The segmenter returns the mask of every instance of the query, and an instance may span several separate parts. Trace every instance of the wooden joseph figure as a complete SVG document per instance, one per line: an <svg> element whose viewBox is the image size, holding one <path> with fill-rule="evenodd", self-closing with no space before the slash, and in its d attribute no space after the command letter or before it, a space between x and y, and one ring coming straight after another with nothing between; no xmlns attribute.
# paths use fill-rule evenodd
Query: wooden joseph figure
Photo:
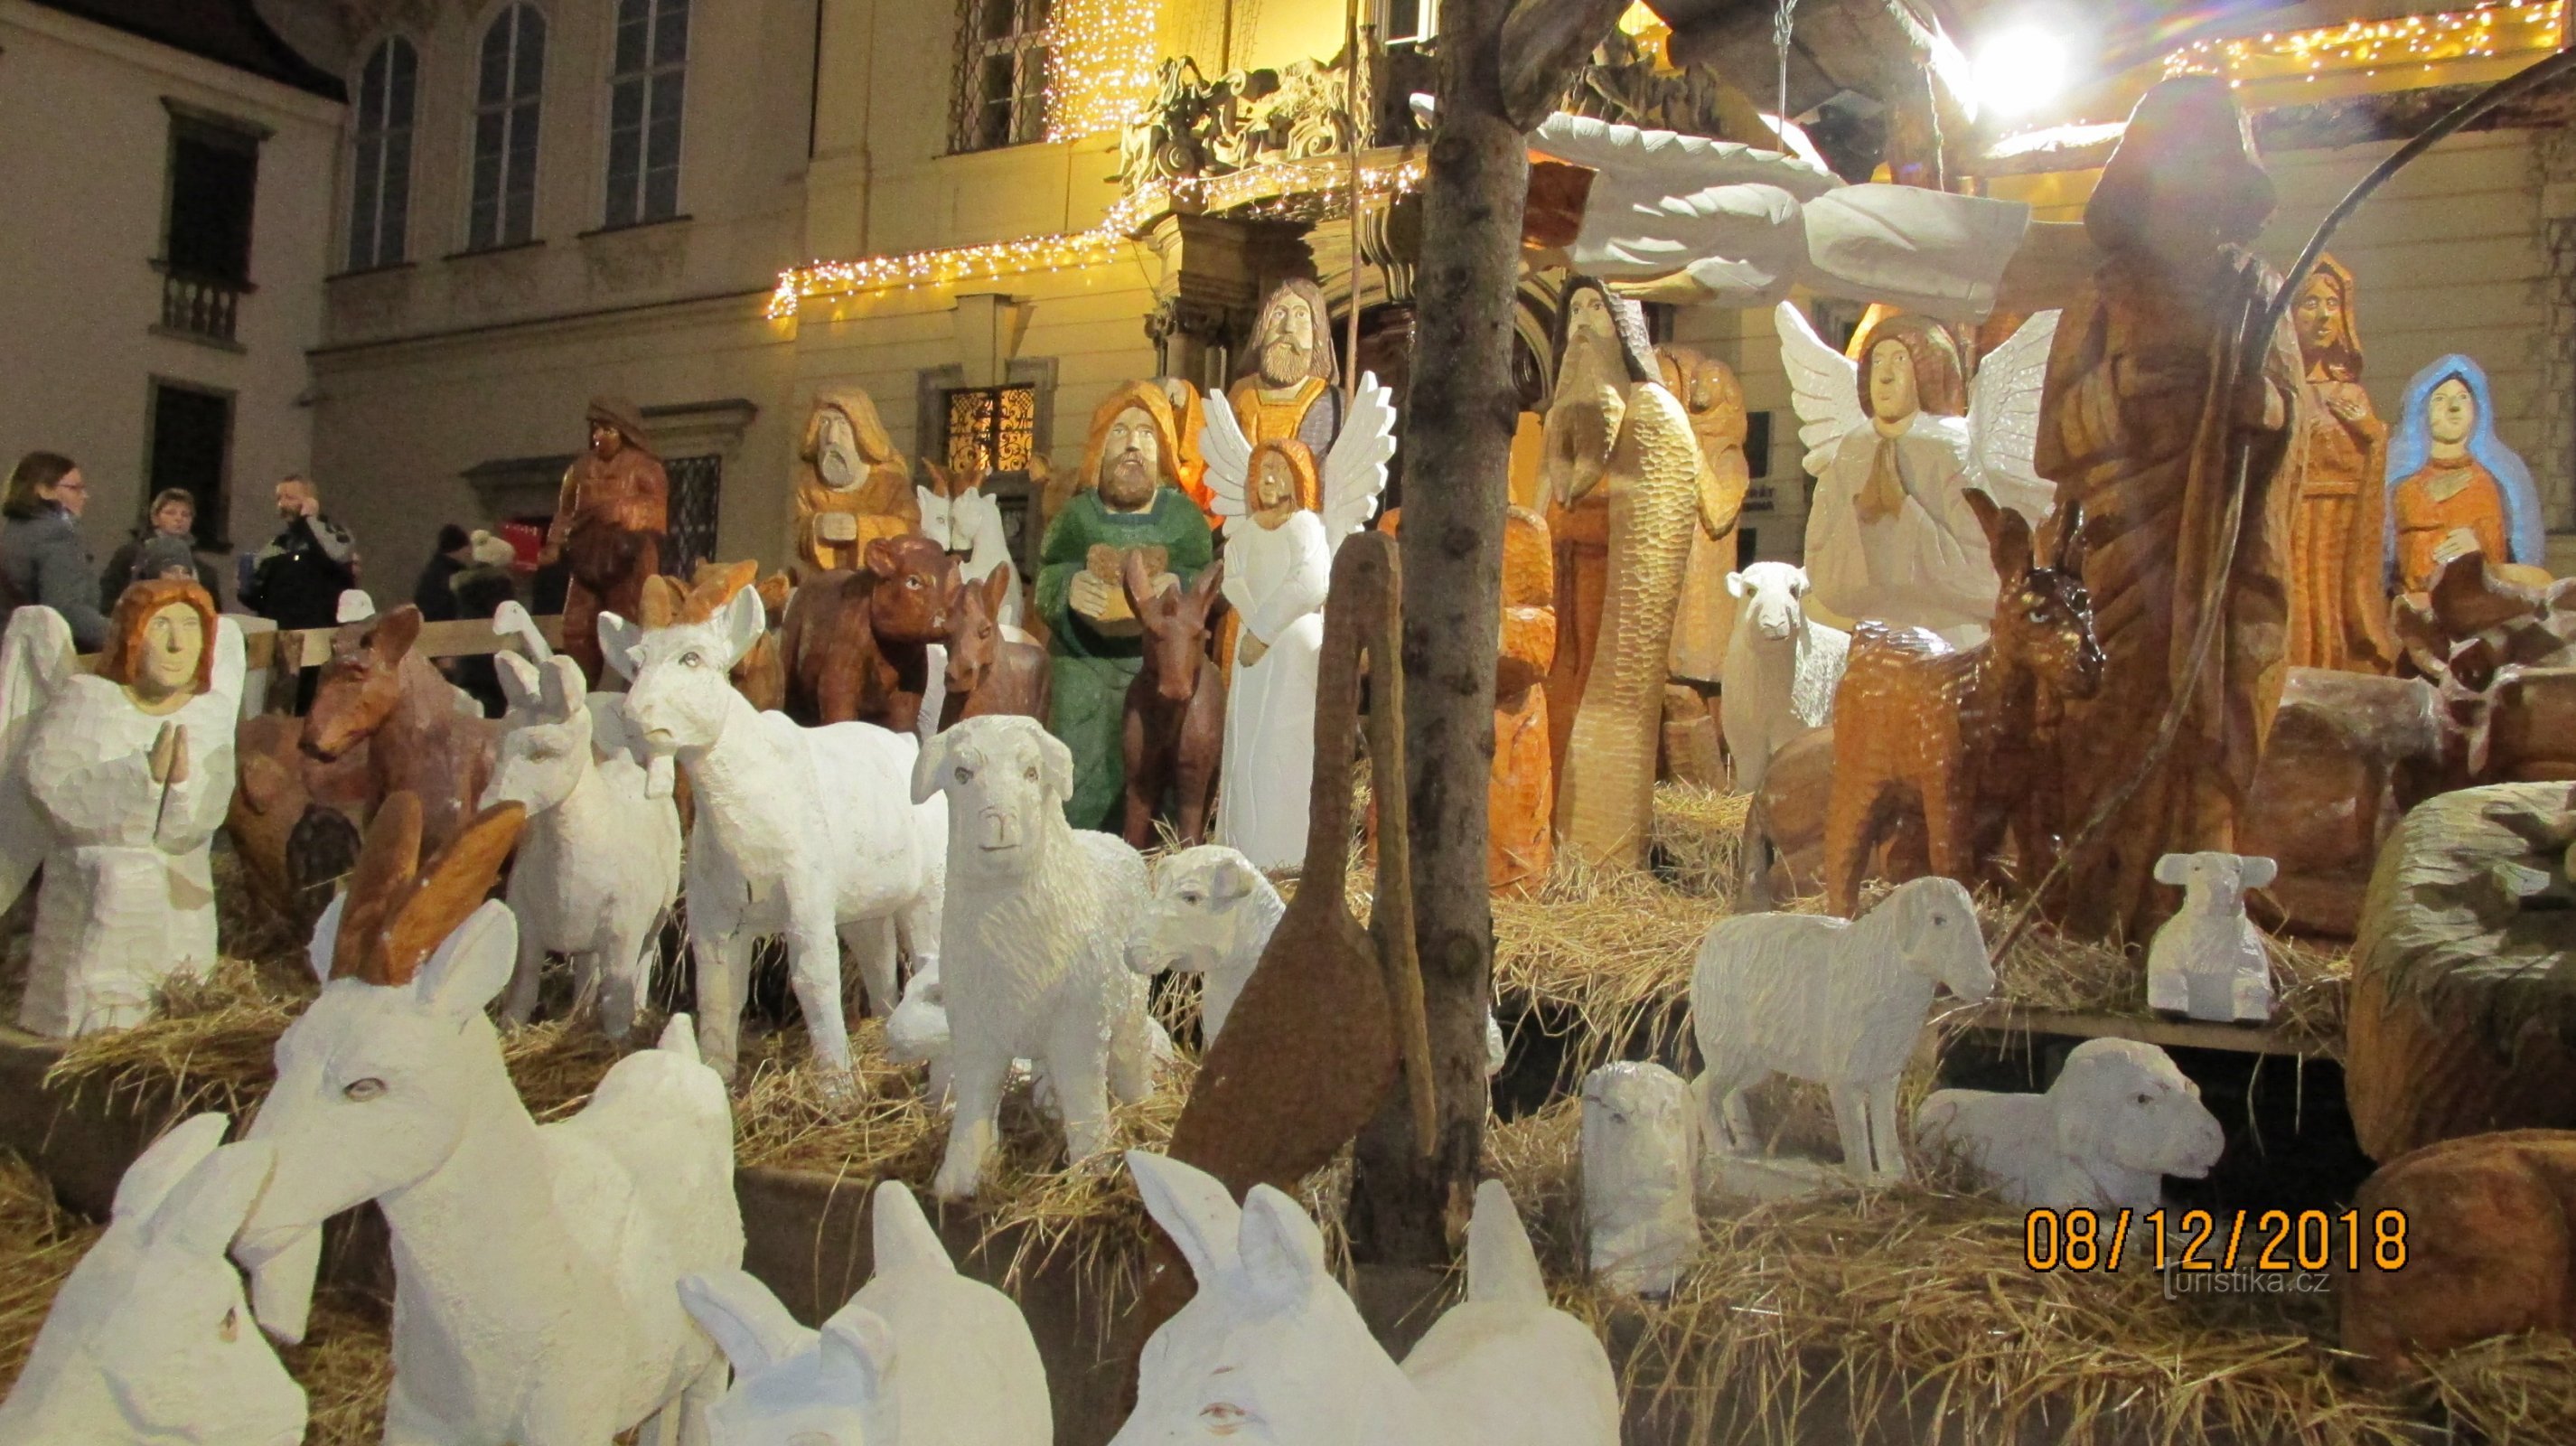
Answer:
<svg viewBox="0 0 2576 1446"><path fill-rule="evenodd" d="M2246 316L2272 299L2280 279L2248 248L2274 207L2274 190L2223 78L2191 75L2161 82L2141 100L2086 209L2085 228L2103 254L2088 293L2064 313L2050 356L2035 463L2058 488L2059 528L2077 503L2093 521L2083 570L2106 663L2097 696L2070 708L2058 755L2067 827L2078 828L2134 778L2193 668L2192 645L2206 609L2217 610L2216 630L2172 748L2071 865L2066 907L2071 928L2143 940L2162 912L2152 873L2163 854L2229 849L2284 686L2290 583L2289 530L2298 499L2306 397L2297 339L2286 317L2255 367L2239 372L2237 354ZM2238 448L2250 448L2246 495L2233 551L2220 552Z"/></svg>
<svg viewBox="0 0 2576 1446"><path fill-rule="evenodd" d="M870 396L858 388L839 388L818 393L800 444L795 497L797 554L805 564L819 570L858 570L871 540L900 536L917 529L922 516L905 458L896 451Z"/></svg>
<svg viewBox="0 0 2576 1446"><path fill-rule="evenodd" d="M565 471L555 517L549 526L541 562L566 561L572 574L563 609L563 651L579 663L590 686L599 688L604 678L596 621L602 611L632 616L645 580L660 572L660 546L666 530L669 486L665 470L647 442L640 412L626 398L596 397L588 405L589 448Z"/></svg>
<svg viewBox="0 0 2576 1446"><path fill-rule="evenodd" d="M2378 674L2390 671L2396 653L2388 631L2388 598L2383 579L2384 519L2383 495L2388 429L2376 415L2361 381L2363 362L2351 273L2329 256L2322 258L2295 303L2293 315L2303 359L2308 400L2306 472L2290 534L2292 581L2289 664Z"/></svg>
<svg viewBox="0 0 2576 1446"><path fill-rule="evenodd" d="M1569 284L1559 319L1557 381L1546 423L1545 461L1552 498L1567 513L1595 494L1604 498L1597 632L1583 628L1584 578L1559 575L1559 641L1549 710L1572 706L1576 715L1559 755L1555 815L1557 837L1590 864L1639 866L1645 857L1671 633L1699 507L1700 448L1682 404L1658 381L1640 310L1587 277Z"/></svg>

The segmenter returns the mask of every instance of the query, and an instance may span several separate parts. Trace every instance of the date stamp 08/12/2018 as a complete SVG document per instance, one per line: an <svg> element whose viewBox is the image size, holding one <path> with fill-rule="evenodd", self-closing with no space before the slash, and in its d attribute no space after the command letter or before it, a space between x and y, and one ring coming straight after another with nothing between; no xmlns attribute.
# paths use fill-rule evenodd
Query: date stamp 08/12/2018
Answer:
<svg viewBox="0 0 2576 1446"><path fill-rule="evenodd" d="M2312 1276L2339 1267L2347 1271L2404 1269L2408 1259L2408 1221L2403 1211L2387 1208L2365 1215L2362 1211L2280 1210L2217 1212L2196 1209L2181 1212L2042 1208L2029 1211L2025 1220L2025 1264L2032 1272L2117 1272L2126 1258L2140 1258L2161 1272Z"/></svg>

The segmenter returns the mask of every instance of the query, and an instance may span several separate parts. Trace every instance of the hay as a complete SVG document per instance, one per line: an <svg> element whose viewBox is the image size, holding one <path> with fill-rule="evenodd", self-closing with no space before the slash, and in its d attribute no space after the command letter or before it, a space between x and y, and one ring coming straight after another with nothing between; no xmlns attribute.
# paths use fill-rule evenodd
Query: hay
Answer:
<svg viewBox="0 0 2576 1446"><path fill-rule="evenodd" d="M1655 786L1649 852L1654 872L1685 894L1711 898L1729 898L1737 887L1742 836L1751 804L1751 795L1668 781Z"/></svg>

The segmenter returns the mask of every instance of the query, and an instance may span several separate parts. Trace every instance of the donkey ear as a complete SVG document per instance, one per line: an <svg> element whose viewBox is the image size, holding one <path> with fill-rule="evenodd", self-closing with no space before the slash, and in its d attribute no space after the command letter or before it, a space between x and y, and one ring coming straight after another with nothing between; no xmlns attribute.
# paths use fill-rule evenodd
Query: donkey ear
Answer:
<svg viewBox="0 0 2576 1446"><path fill-rule="evenodd" d="M728 655L728 664L740 661L757 645L768 629L766 608L756 590L746 587L734 594L721 615L721 624Z"/></svg>
<svg viewBox="0 0 2576 1446"><path fill-rule="evenodd" d="M584 677L576 660L559 655L544 666L540 697L546 716L557 721L567 721L584 710L587 694Z"/></svg>
<svg viewBox="0 0 2576 1446"><path fill-rule="evenodd" d="M501 686L510 711L534 711L542 701L543 684L535 664L515 652L503 651L493 655Z"/></svg>
<svg viewBox="0 0 2576 1446"><path fill-rule="evenodd" d="M1201 1286L1210 1286L1237 1260L1243 1214L1219 1180L1193 1167L1153 1152L1130 1149L1125 1157L1146 1211L1184 1255Z"/></svg>
<svg viewBox="0 0 2576 1446"><path fill-rule="evenodd" d="M734 1268L684 1276L677 1285L680 1301L694 1320L714 1339L738 1378L753 1376L799 1353L815 1334L795 1321L767 1286L746 1272Z"/></svg>
<svg viewBox="0 0 2576 1446"><path fill-rule="evenodd" d="M1220 557L1200 572L1194 583L1195 598L1203 607L1219 594L1224 574L1224 560Z"/></svg>
<svg viewBox="0 0 2576 1446"><path fill-rule="evenodd" d="M181 1181L220 1146L229 1124L228 1116L220 1112L207 1112L193 1116L159 1137L128 1166L115 1191L111 1219L141 1221L152 1215Z"/></svg>
<svg viewBox="0 0 2576 1446"><path fill-rule="evenodd" d="M2086 515L2082 502L2070 501L2061 510L2058 518L2057 555L2053 565L2056 571L2081 579L2089 547L2089 541L2086 534Z"/></svg>
<svg viewBox="0 0 2576 1446"><path fill-rule="evenodd" d="M615 613L603 611L598 618L598 636L603 658L607 666L621 678L632 681L639 663L637 652L642 638L642 629Z"/></svg>
<svg viewBox="0 0 2576 1446"><path fill-rule="evenodd" d="M986 611L991 617L999 619L1008 594L1016 579L1012 567L1006 563L995 567L980 584Z"/></svg>
<svg viewBox="0 0 2576 1446"><path fill-rule="evenodd" d="M1994 568L2003 585L2009 588L2018 588L2033 562L2028 522L2017 511L2001 506L1981 489L1967 488L1961 493L1985 534Z"/></svg>
<svg viewBox="0 0 2576 1446"><path fill-rule="evenodd" d="M221 1261L270 1178L276 1159L276 1146L261 1139L218 1148L198 1163L152 1214L144 1230L147 1243L154 1247L169 1247L186 1256Z"/></svg>
<svg viewBox="0 0 2576 1446"><path fill-rule="evenodd" d="M1120 581L1132 608L1141 611L1152 594L1150 576L1142 551L1131 550L1123 556L1119 570Z"/></svg>
<svg viewBox="0 0 2576 1446"><path fill-rule="evenodd" d="M1287 1305L1301 1300L1329 1279L1323 1235L1293 1198L1271 1186L1255 1185L1246 1199L1238 1248L1246 1280L1257 1294L1274 1304Z"/></svg>
<svg viewBox="0 0 2576 1446"><path fill-rule="evenodd" d="M377 620L366 635L366 644L381 657L390 660L398 660L408 654L418 639L424 624L423 617L417 605L405 604Z"/></svg>

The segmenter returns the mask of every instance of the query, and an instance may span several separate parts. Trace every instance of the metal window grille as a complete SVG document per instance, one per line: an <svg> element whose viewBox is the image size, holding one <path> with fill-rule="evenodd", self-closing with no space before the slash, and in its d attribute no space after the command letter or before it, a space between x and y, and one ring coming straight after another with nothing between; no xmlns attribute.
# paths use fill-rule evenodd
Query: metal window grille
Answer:
<svg viewBox="0 0 2576 1446"><path fill-rule="evenodd" d="M959 23L960 43L956 104L952 128L952 150L971 151L1035 142L1044 136L1047 74L1050 56L1050 0L963 0Z"/></svg>
<svg viewBox="0 0 2576 1446"><path fill-rule="evenodd" d="M347 263L351 271L394 265L405 259L413 124L418 63L416 51L409 41L395 35L379 43L366 59L357 89Z"/></svg>
<svg viewBox="0 0 2576 1446"><path fill-rule="evenodd" d="M685 578L693 572L698 563L714 557L722 476L722 458L714 454L667 459L664 466L669 485L668 514L668 548L663 557L663 571Z"/></svg>
<svg viewBox="0 0 2576 1446"><path fill-rule="evenodd" d="M946 460L950 469L991 473L1024 471L1029 465L1035 442L1036 394L1034 386L952 389L946 393Z"/></svg>
<svg viewBox="0 0 2576 1446"><path fill-rule="evenodd" d="M609 155L605 223L612 227L669 219L678 215L684 91L689 19L688 0L618 0L611 88Z"/></svg>
<svg viewBox="0 0 2576 1446"><path fill-rule="evenodd" d="M487 28L481 44L474 132L468 247L474 250L523 243L532 236L546 33L545 19L533 5L519 4L502 11Z"/></svg>

